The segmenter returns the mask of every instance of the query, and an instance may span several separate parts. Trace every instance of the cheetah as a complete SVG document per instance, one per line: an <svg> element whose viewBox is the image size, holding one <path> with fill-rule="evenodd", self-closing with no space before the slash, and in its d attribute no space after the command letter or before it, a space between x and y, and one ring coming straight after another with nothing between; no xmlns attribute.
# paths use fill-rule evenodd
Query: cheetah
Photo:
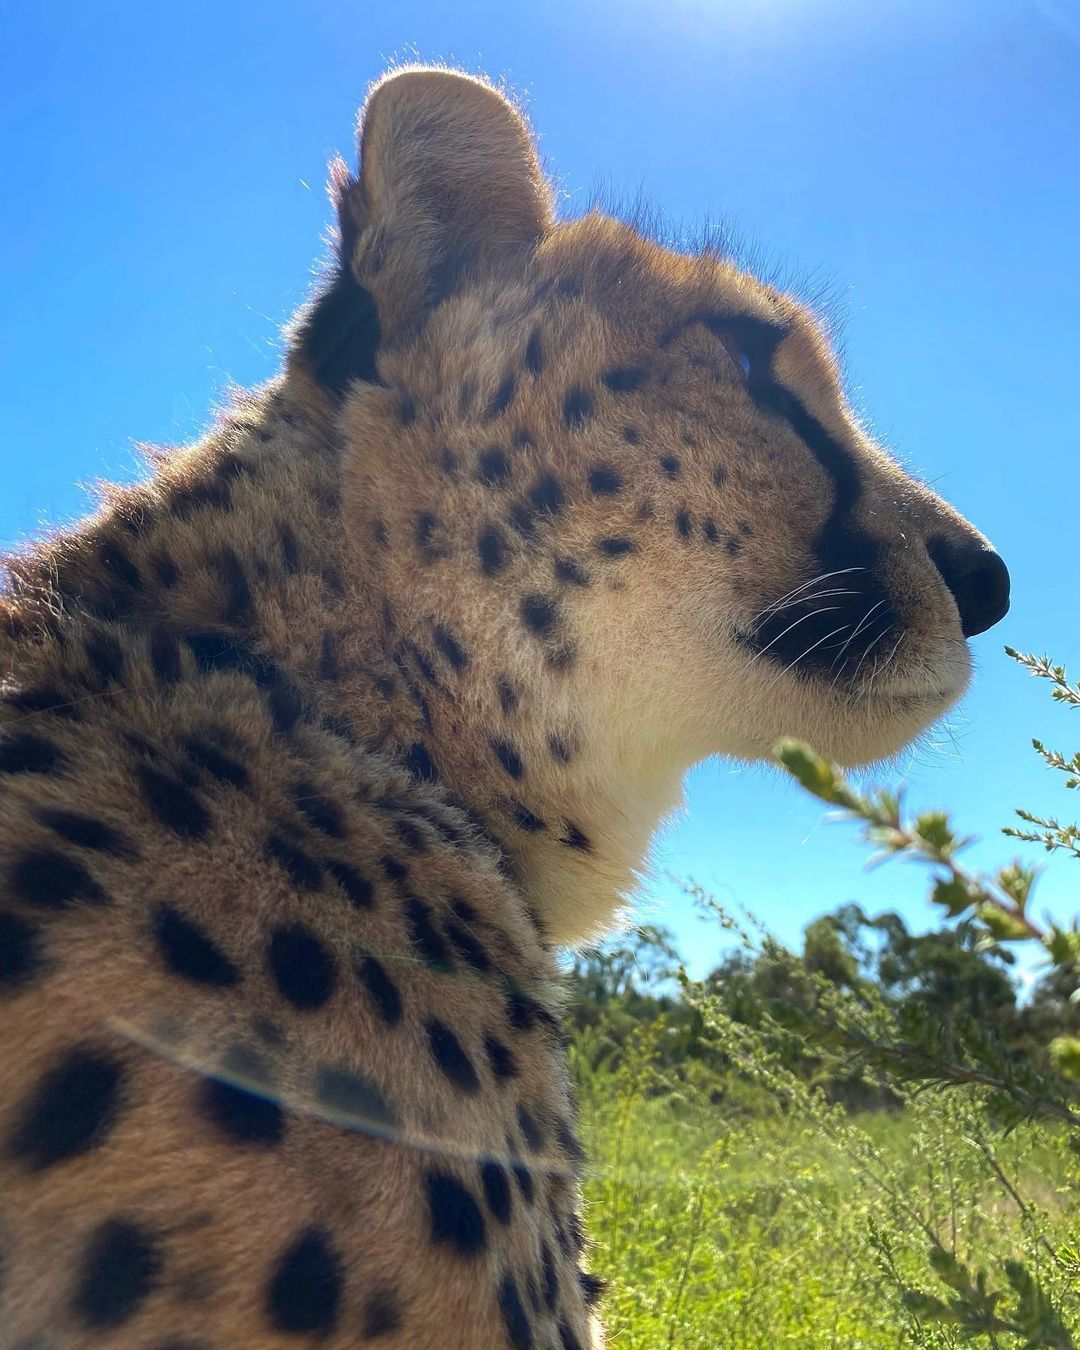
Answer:
<svg viewBox="0 0 1080 1350"><path fill-rule="evenodd" d="M378 82L361 112L357 173L335 161L336 256L328 275L290 327L281 374L231 403L197 445L156 454L148 481L108 491L95 516L12 557L0 605L0 989L4 1051L0 1076L0 1338L5 1346L207 1350L308 1345L568 1350L600 1345L599 1280L589 1273L578 1191L583 1162L560 1032L557 947L601 934L621 905L689 766L712 754L759 761L788 733L851 766L895 754L959 699L970 676L967 640L1007 611L1009 572L982 535L878 449L845 400L826 337L809 311L716 253L677 254L603 213L559 223L523 113L490 83L449 69L408 67Z"/></svg>

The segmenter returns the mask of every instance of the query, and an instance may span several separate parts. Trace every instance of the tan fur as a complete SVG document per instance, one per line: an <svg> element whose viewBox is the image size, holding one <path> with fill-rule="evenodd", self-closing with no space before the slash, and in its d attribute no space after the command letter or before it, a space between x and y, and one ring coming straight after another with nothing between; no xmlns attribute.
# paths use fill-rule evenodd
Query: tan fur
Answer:
<svg viewBox="0 0 1080 1350"><path fill-rule="evenodd" d="M376 85L363 116L360 177L334 170L343 255L334 288L299 320L283 376L239 402L199 446L165 455L148 484L113 492L95 519L15 560L0 638L0 882L9 953L0 992L5 1054L0 1079L0 1320L4 1345L215 1346L553 1347L599 1345L578 1279L576 1151L565 1068L553 1025L558 999L553 947L610 925L689 766L711 753L761 759L782 734L801 735L848 764L895 753L962 694L970 670L953 600L926 550L930 536L979 541L961 517L889 461L851 415L821 331L795 303L716 257L673 255L601 215L557 226L523 118L490 86L449 71L405 70ZM878 654L846 681L804 676L735 639L814 575L814 541L837 488L792 427L749 399L733 342L693 318L741 315L784 326L771 370L859 466L858 527L881 541L881 574L901 613ZM332 1249L333 1316L315 1299L302 1326L274 1308L274 1268L297 1235L314 1226ZM295 1007L273 969L273 933L300 924L336 975L318 1006ZM98 1056L118 1081L107 1112L65 1094L42 1104L43 1086L71 1054ZM327 384L325 352L350 351L351 303L379 317L378 379ZM89 1254L106 1223L128 1224L146 1245L109 1289ZM195 925L218 955L210 959L161 935L165 914ZM466 1189L476 1214L429 1198L433 1171ZM397 990L399 1018L372 992L372 957ZM355 1075L351 1104L327 1095L327 1072Z"/></svg>

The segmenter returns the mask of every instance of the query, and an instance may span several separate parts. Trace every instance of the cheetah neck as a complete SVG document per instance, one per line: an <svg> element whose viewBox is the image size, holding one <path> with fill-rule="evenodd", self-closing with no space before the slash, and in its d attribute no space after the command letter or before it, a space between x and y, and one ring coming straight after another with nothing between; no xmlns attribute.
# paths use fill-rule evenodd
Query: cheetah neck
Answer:
<svg viewBox="0 0 1080 1350"><path fill-rule="evenodd" d="M412 624L408 605L373 593L349 553L341 520L341 469L334 424L305 389L293 390L287 377L244 399L197 446L160 456L154 477L136 487L111 491L97 517L11 564L15 584L0 628L3 668L12 672L16 700L31 688L85 703L87 684L119 694L118 670L133 651L145 652L153 675L173 679L176 672L155 669L155 650L169 650L161 635L181 635L197 654L199 643L224 642L281 671L312 715L368 749L391 754L461 803L504 853L540 925L555 943L599 934L634 887L658 820L678 801L680 771L646 766L630 773L601 727L559 736L559 710L530 713L524 689L526 732L505 738L503 710L478 694ZM531 766L517 780L518 755Z"/></svg>

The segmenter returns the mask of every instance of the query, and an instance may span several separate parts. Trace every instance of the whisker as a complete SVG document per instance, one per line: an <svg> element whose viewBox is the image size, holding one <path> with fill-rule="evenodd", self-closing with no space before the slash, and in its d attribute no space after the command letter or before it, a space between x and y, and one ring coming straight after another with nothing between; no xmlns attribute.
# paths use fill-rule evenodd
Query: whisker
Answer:
<svg viewBox="0 0 1080 1350"><path fill-rule="evenodd" d="M820 638L783 669L782 674L786 673L793 668L815 649L830 638L843 631L850 625L845 624Z"/></svg>
<svg viewBox="0 0 1080 1350"><path fill-rule="evenodd" d="M762 648L755 652L749 664L753 664L756 661L785 636L801 623L827 612L831 612L839 607L836 606L822 608L804 615L797 619Z"/></svg>

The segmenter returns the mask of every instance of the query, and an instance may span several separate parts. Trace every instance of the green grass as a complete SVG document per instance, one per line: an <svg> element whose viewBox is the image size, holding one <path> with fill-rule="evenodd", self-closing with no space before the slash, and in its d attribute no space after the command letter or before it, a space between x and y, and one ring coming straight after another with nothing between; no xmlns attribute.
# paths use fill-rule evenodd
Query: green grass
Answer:
<svg viewBox="0 0 1080 1350"><path fill-rule="evenodd" d="M1080 1166L1052 1128L1025 1124L1006 1136L990 1136L978 1107L952 1094L928 1093L914 1098L903 1112L848 1117L806 1099L762 1113L762 1095L744 1079L653 1097L646 1045L635 1062L603 1082L582 1083L582 1126L591 1162L585 1185L592 1268L611 1282L603 1310L610 1346L618 1348L709 1350L779 1345L865 1347L1068 1344L1003 1332L965 1336L962 1328L921 1321L901 1299L904 1289L920 1290L947 1301L951 1292L929 1266L928 1251L936 1243L1011 1295L1002 1263L1021 1260L1050 1295L1066 1326L1080 1326L1080 1291L1067 1270L1069 1244L1079 1237Z"/></svg>

